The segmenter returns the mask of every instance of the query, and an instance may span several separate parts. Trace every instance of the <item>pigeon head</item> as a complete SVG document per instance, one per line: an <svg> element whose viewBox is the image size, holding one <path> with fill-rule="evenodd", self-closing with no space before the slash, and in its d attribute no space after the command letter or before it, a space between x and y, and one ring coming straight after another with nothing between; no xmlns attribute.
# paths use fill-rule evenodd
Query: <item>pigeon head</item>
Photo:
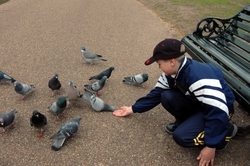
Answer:
<svg viewBox="0 0 250 166"><path fill-rule="evenodd" d="M60 96L57 100L58 105L65 104L66 100L67 97L63 95L64 96Z"/></svg>
<svg viewBox="0 0 250 166"><path fill-rule="evenodd" d="M3 126L4 125L4 121L3 118L0 118L0 125Z"/></svg>
<svg viewBox="0 0 250 166"><path fill-rule="evenodd" d="M100 81L101 85L102 84L107 80L107 76L103 76L101 80Z"/></svg>
<svg viewBox="0 0 250 166"><path fill-rule="evenodd" d="M113 66L108 69L113 70L115 69L115 68Z"/></svg>
<svg viewBox="0 0 250 166"><path fill-rule="evenodd" d="M83 45L81 48L81 52L86 51L86 49Z"/></svg>
<svg viewBox="0 0 250 166"><path fill-rule="evenodd" d="M20 83L16 81L14 83L15 88L16 86L20 86Z"/></svg>
<svg viewBox="0 0 250 166"><path fill-rule="evenodd" d="M21 90L22 88L22 86L19 82L15 81L14 84L15 89L17 90Z"/></svg>
<svg viewBox="0 0 250 166"><path fill-rule="evenodd" d="M144 81L147 81L148 79L148 73L143 73L143 75L142 76Z"/></svg>
<svg viewBox="0 0 250 166"><path fill-rule="evenodd" d="M56 73L54 77L57 79L58 79L58 74Z"/></svg>
<svg viewBox="0 0 250 166"><path fill-rule="evenodd" d="M68 83L71 87L74 87L73 83L69 78Z"/></svg>
<svg viewBox="0 0 250 166"><path fill-rule="evenodd" d="M74 120L78 122L82 119L79 115L78 118L77 116Z"/></svg>
<svg viewBox="0 0 250 166"><path fill-rule="evenodd" d="M34 110L33 113L33 115L38 117L39 116L39 112L36 110Z"/></svg>

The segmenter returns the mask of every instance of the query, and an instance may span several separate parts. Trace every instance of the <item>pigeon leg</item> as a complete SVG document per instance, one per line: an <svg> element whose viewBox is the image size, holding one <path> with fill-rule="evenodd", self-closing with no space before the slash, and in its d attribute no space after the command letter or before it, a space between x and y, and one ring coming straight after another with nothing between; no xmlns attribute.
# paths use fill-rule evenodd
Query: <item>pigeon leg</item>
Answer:
<svg viewBox="0 0 250 166"><path fill-rule="evenodd" d="M2 135L6 133L5 127L1 133Z"/></svg>
<svg viewBox="0 0 250 166"><path fill-rule="evenodd" d="M101 96L100 92L97 92L96 95L98 97L100 97Z"/></svg>
<svg viewBox="0 0 250 166"><path fill-rule="evenodd" d="M58 121L62 120L57 116L56 119Z"/></svg>
<svg viewBox="0 0 250 166"><path fill-rule="evenodd" d="M54 91L52 91L52 93L51 97L54 97L55 95Z"/></svg>
<svg viewBox="0 0 250 166"><path fill-rule="evenodd" d="M23 96L22 95L21 100L25 100L25 96Z"/></svg>
<svg viewBox="0 0 250 166"><path fill-rule="evenodd" d="M41 138L43 137L43 134L44 132L42 128L40 129L40 133L38 137Z"/></svg>
<svg viewBox="0 0 250 166"><path fill-rule="evenodd" d="M11 125L12 128L15 128L15 124L13 122Z"/></svg>
<svg viewBox="0 0 250 166"><path fill-rule="evenodd" d="M62 112L62 114L65 118L66 117L66 113L64 112Z"/></svg>

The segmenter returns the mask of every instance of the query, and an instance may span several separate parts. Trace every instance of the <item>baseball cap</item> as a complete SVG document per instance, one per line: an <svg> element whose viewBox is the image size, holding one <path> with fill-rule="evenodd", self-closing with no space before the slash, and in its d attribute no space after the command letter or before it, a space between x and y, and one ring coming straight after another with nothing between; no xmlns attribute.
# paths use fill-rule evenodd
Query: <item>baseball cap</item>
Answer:
<svg viewBox="0 0 250 166"><path fill-rule="evenodd" d="M157 60L161 59L165 60L169 59L176 58L182 55L186 52L184 46L179 40L175 39L165 39L156 45L153 52L153 56L149 58L149 59L145 61L145 65L149 65L156 61Z"/></svg>

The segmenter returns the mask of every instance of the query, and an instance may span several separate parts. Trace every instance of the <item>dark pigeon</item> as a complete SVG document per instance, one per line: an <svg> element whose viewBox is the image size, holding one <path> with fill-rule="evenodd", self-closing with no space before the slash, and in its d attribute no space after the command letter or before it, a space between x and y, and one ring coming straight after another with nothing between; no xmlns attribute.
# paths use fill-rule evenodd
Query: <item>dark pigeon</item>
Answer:
<svg viewBox="0 0 250 166"><path fill-rule="evenodd" d="M111 67L109 68L104 71L103 71L100 73L96 75L89 78L89 80L94 80L92 79L100 80L104 77L102 76L107 76L107 79L110 77L112 72L115 68L113 67Z"/></svg>
<svg viewBox="0 0 250 166"><path fill-rule="evenodd" d="M40 131L39 138L43 137L44 130L43 129L46 124L47 126L47 120L46 116L42 114L36 110L34 110L30 119L30 125L35 127L36 129L37 127Z"/></svg>
<svg viewBox="0 0 250 166"><path fill-rule="evenodd" d="M6 130L5 129L7 126L12 125L13 128L14 126L15 113L16 115L17 111L14 109L13 111L6 113L0 115L0 127L3 127L3 132L2 130L1 134L5 134Z"/></svg>
<svg viewBox="0 0 250 166"><path fill-rule="evenodd" d="M54 77L51 78L48 83L48 87L52 90L52 96L56 95L55 94L55 91L59 91L61 87L61 84L59 80L58 79L58 74L55 74Z"/></svg>
<svg viewBox="0 0 250 166"><path fill-rule="evenodd" d="M52 139L56 139L51 148L53 149L51 150L57 151L62 147L64 142L66 139L67 138L71 137L77 132L79 127L79 123L81 119L81 117L80 116L72 120L66 122L54 135L49 138Z"/></svg>

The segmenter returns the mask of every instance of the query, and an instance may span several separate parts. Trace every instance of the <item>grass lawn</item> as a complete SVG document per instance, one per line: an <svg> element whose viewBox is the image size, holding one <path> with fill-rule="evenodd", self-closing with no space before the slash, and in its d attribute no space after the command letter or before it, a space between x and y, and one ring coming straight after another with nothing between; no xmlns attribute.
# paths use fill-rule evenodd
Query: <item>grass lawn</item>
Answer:
<svg viewBox="0 0 250 166"><path fill-rule="evenodd" d="M0 0L0 4L2 4L8 1L9 0Z"/></svg>
<svg viewBox="0 0 250 166"><path fill-rule="evenodd" d="M249 0L239 0L235 1L231 0L137 0L156 13L160 17L167 22L175 26L179 31L182 34L192 33L195 28L197 23L203 18L212 16L213 17L227 18L234 15L245 6L249 4Z"/></svg>

